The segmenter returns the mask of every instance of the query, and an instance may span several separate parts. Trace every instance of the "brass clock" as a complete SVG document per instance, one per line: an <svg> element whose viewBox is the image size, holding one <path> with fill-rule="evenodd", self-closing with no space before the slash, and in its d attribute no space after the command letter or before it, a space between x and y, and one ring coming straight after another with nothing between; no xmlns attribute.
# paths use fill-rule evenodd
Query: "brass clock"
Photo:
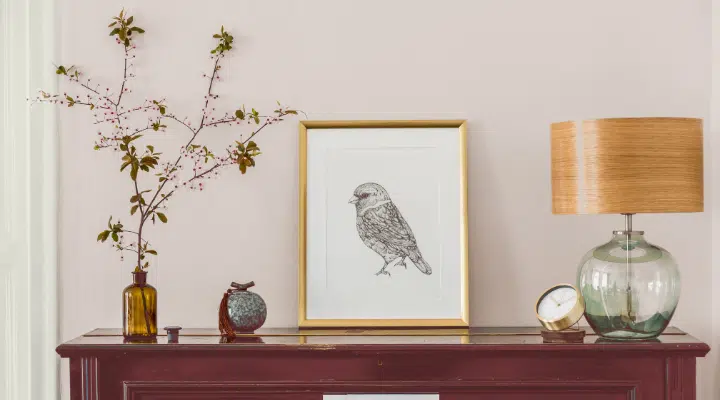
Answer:
<svg viewBox="0 0 720 400"><path fill-rule="evenodd" d="M537 318L545 329L549 331L559 331L569 329L578 322L584 314L585 308L585 304L582 296L579 292L577 288L569 284L561 284L550 288L543 293L537 301L535 309Z"/></svg>

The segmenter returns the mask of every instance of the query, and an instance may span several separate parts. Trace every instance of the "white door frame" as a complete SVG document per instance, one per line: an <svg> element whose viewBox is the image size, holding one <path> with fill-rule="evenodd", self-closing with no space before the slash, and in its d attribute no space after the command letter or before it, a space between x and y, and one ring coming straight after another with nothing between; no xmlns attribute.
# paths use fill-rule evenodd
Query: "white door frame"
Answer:
<svg viewBox="0 0 720 400"><path fill-rule="evenodd" d="M57 251L57 148L55 111L50 107L30 106L26 99L40 87L52 90L57 87L53 64L55 51L55 0L0 0L0 399L42 400L58 398L58 380L59 360L54 350L58 342Z"/></svg>

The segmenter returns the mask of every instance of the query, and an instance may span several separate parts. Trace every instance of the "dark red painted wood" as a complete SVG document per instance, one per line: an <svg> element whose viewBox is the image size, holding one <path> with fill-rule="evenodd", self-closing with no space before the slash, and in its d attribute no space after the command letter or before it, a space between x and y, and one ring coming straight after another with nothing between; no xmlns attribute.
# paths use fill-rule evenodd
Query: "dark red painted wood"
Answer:
<svg viewBox="0 0 720 400"><path fill-rule="evenodd" d="M577 399L600 400L695 400L695 358L704 356L709 349L707 345L681 332L662 336L658 341L635 343L605 342L589 336L583 344L569 345L543 344L540 335L519 329L505 334L476 332L468 336L339 336L290 335L241 338L240 343L221 343L220 337L207 334L181 336L179 344L168 344L163 336L155 344L122 344L122 336L111 336L108 331L81 337L58 347L58 353L71 359L71 400L109 400L224 399L321 400L322 394L365 393L441 393L441 400L562 400Z"/></svg>
<svg viewBox="0 0 720 400"><path fill-rule="evenodd" d="M69 363L70 375L70 380L71 400L81 400L83 391L82 372L81 358L72 358Z"/></svg>

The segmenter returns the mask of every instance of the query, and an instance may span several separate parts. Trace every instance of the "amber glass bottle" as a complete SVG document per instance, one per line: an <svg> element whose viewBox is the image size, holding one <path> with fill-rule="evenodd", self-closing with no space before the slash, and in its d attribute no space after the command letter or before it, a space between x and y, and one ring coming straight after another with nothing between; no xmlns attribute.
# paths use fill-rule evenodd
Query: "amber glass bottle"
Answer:
<svg viewBox="0 0 720 400"><path fill-rule="evenodd" d="M133 272L133 283L124 289L123 294L123 333L126 338L135 339L141 339L145 338L150 339L155 338L157 334L157 290L146 282L147 272L143 271Z"/></svg>

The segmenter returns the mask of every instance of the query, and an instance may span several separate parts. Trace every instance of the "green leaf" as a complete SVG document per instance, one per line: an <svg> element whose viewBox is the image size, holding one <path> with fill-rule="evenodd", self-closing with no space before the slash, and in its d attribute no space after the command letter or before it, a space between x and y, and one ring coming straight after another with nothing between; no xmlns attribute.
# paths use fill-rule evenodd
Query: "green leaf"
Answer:
<svg viewBox="0 0 720 400"><path fill-rule="evenodd" d="M108 27L112 27L117 24L116 20L115 22L112 22L112 23L108 25Z"/></svg>
<svg viewBox="0 0 720 400"><path fill-rule="evenodd" d="M61 75L67 75L67 73L65 67L61 65L61 66L58 67L56 71L56 74Z"/></svg>
<svg viewBox="0 0 720 400"><path fill-rule="evenodd" d="M95 105L94 104L90 104L89 108L91 109L89 110L93 110L95 107Z"/></svg>
<svg viewBox="0 0 720 400"><path fill-rule="evenodd" d="M131 25L134 19L134 18L135 17L131 16L127 19L126 24L127 25Z"/></svg>
<svg viewBox="0 0 720 400"><path fill-rule="evenodd" d="M130 198L130 202L133 203L137 202L141 196L139 195L134 195Z"/></svg>
<svg viewBox="0 0 720 400"><path fill-rule="evenodd" d="M131 179L134 181L136 181L139 167L138 166L137 164L132 164L132 167L130 173Z"/></svg>
<svg viewBox="0 0 720 400"><path fill-rule="evenodd" d="M137 32L141 34L146 32L145 31L145 30L141 28L137 27L133 27L128 31L133 32Z"/></svg>
<svg viewBox="0 0 720 400"><path fill-rule="evenodd" d="M108 221L108 228L112 229L111 220L112 222L112 217L110 217Z"/></svg>
<svg viewBox="0 0 720 400"><path fill-rule="evenodd" d="M158 218L164 223L167 223L167 217L162 213L158 213L160 212L156 213Z"/></svg>
<svg viewBox="0 0 720 400"><path fill-rule="evenodd" d="M115 232L112 233L112 238L114 242L118 242L119 240L118 234Z"/></svg>
<svg viewBox="0 0 720 400"><path fill-rule="evenodd" d="M287 114L291 114L296 115L299 113L295 110L286 110L285 113Z"/></svg>
<svg viewBox="0 0 720 400"><path fill-rule="evenodd" d="M214 33L213 38L221 38L223 37L219 34L215 34Z"/></svg>
<svg viewBox="0 0 720 400"><path fill-rule="evenodd" d="M259 124L260 120L258 116L256 115L254 116L253 117L253 118L256 124Z"/></svg>
<svg viewBox="0 0 720 400"><path fill-rule="evenodd" d="M165 115L166 111L166 108L164 106L160 106L159 109L159 110L161 114L161 115Z"/></svg>
<svg viewBox="0 0 720 400"><path fill-rule="evenodd" d="M116 28L114 29L110 32L109 36L113 36L119 33L120 32L120 28Z"/></svg>
<svg viewBox="0 0 720 400"><path fill-rule="evenodd" d="M248 146L247 144L247 149L249 150L253 149L257 149L258 148L257 144L253 141L249 141Z"/></svg>
<svg viewBox="0 0 720 400"><path fill-rule="evenodd" d="M94 150L99 150L100 149L99 145L95 145L94 148Z"/></svg>
<svg viewBox="0 0 720 400"><path fill-rule="evenodd" d="M245 175L247 168L247 167L245 163L243 161L245 160L241 160L241 162L239 164L239 169L243 175L244 173Z"/></svg>
<svg viewBox="0 0 720 400"><path fill-rule="evenodd" d="M147 147L150 152L154 152L154 146L150 145L147 145Z"/></svg>
<svg viewBox="0 0 720 400"><path fill-rule="evenodd" d="M129 161L127 161L123 163L120 169L121 172L129 165L132 163Z"/></svg>
<svg viewBox="0 0 720 400"><path fill-rule="evenodd" d="M101 232L97 237L97 241L105 242L107 239L110 233L110 231L106 231L108 230Z"/></svg>
<svg viewBox="0 0 720 400"><path fill-rule="evenodd" d="M157 251L153 250L146 250L146 253L150 254L157 255Z"/></svg>
<svg viewBox="0 0 720 400"><path fill-rule="evenodd" d="M239 109L235 111L235 116L239 119L243 120L245 119L245 115L243 111Z"/></svg>
<svg viewBox="0 0 720 400"><path fill-rule="evenodd" d="M135 215L134 214L137 210L139 206L137 205L135 205L131 208L130 213L131 215Z"/></svg>

